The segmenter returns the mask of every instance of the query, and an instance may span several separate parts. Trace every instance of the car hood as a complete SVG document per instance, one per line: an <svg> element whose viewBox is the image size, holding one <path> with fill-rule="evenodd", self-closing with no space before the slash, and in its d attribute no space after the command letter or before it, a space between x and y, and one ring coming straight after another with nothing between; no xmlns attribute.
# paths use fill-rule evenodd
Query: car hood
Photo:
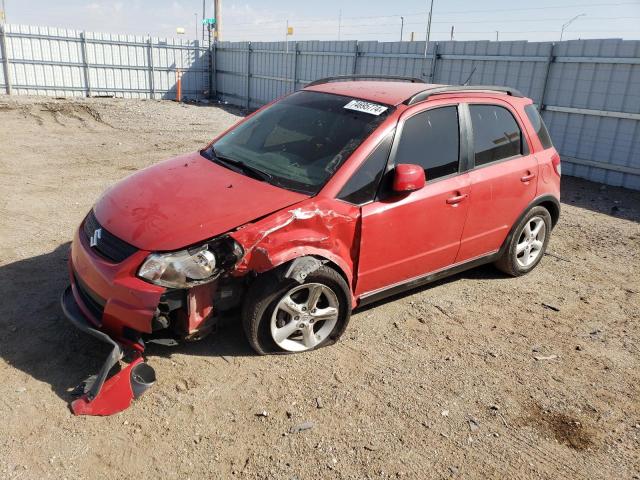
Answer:
<svg viewBox="0 0 640 480"><path fill-rule="evenodd" d="M243 175L216 164L196 152L170 159L140 171L124 179L105 192L94 207L95 215L102 226L114 235L140 249L151 251L168 251L182 248L226 232L251 221L306 199L307 195L289 191Z"/></svg>

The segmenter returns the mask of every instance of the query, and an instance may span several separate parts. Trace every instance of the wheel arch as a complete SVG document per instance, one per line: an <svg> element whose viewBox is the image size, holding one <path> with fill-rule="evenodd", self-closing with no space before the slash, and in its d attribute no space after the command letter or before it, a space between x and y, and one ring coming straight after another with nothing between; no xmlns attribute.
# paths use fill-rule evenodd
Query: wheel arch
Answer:
<svg viewBox="0 0 640 480"><path fill-rule="evenodd" d="M255 272L257 275L274 274L280 279L289 278L295 278L301 271L304 276L313 271L321 265L325 265L336 271L346 281L353 305L355 301L353 286L353 275L351 267L342 259L331 253L319 249L311 248L305 248L303 253L298 249L283 252L275 258L272 258L273 263L272 267L267 270Z"/></svg>
<svg viewBox="0 0 640 480"><path fill-rule="evenodd" d="M536 206L541 206L547 209L551 215L552 223L552 227L555 227L559 219L560 215L560 209L561 209L559 201L554 197L550 195L546 195L536 199L535 203L529 206L526 211L527 211Z"/></svg>
<svg viewBox="0 0 640 480"><path fill-rule="evenodd" d="M556 225L559 219L561 209L559 200L555 197L551 195L543 195L538 197L531 202L527 206L514 222L509 233L505 239L499 251L499 256L503 255L506 249L510 243L517 227L525 216L526 216L531 209L538 206L544 207L550 214L552 222L552 229Z"/></svg>

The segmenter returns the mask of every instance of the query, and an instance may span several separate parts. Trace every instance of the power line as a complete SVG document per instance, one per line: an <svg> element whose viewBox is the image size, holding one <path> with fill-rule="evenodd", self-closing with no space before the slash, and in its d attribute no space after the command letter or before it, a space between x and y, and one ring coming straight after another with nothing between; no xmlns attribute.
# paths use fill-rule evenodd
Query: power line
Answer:
<svg viewBox="0 0 640 480"><path fill-rule="evenodd" d="M561 17L537 19L503 18L497 18L478 20L445 20L433 21L434 24L483 24L509 22L532 23L558 21L565 21L566 17ZM251 27L244 27L236 28L235 25L246 25L244 24L233 24L234 30L253 30L258 27L262 29L277 29L282 28L281 22L267 22L269 23L251 24ZM640 20L640 17L588 17L583 19L583 21L590 21L613 20L623 21ZM291 22L300 27L325 25L328 26L334 25L327 21L307 21L305 22ZM376 26L386 26L388 23L341 23L342 28L346 27L353 28L351 27ZM404 25L424 25L424 22L409 22L405 21Z"/></svg>
<svg viewBox="0 0 640 480"><path fill-rule="evenodd" d="M443 21L431 22L437 24L485 24L509 22L529 23L538 22L563 21L567 19L563 17L551 18L527 20L515 19L502 19L498 18L489 20L459 21L452 20L450 21ZM610 20L640 20L640 17L591 17L583 19L583 21L589 20L593 21ZM363 24L342 24L342 27L383 27L389 25L385 23L365 23ZM260 26L264 29L282 29L281 21L277 25L269 26ZM404 25L418 25L423 26L425 22L406 22L405 20ZM255 30L255 28L244 27L246 28L234 28L235 31ZM297 23L296 25L305 25Z"/></svg>
<svg viewBox="0 0 640 480"><path fill-rule="evenodd" d="M530 11L554 9L579 8L602 7L633 5L638 5L637 1L632 2L601 3L595 4L581 4L559 5L544 7L537 7L519 8L518 11ZM412 16L425 16L429 13L425 11L410 13L401 13L390 15L368 16L354 16L350 17L342 16L342 20L349 19L356 19L361 20L365 19L386 18L397 18L401 16L407 17ZM472 13L482 13L505 12L504 8L500 9L492 9L456 11L436 11L438 16L447 15L467 14ZM308 23L335 22L335 18L322 18L320 19L304 19L296 20L296 24ZM260 26L277 23L282 23L277 21L270 21L268 22L248 22L236 23L233 25L247 25Z"/></svg>
<svg viewBox="0 0 640 480"><path fill-rule="evenodd" d="M630 5L638 5L637 1L633 2L608 3L592 4L581 4L559 5L544 7L538 7L518 8L518 11L545 10L552 9L577 8L604 7ZM504 8L500 9L487 10L489 9L477 10L447 11L437 12L438 15L455 14L483 13L504 12ZM355 18L359 19L396 17L400 15L399 13L394 15L375 16L367 17L356 16L352 17L342 17L345 18ZM426 16L429 12L424 11L419 13L401 14L406 16Z"/></svg>
<svg viewBox="0 0 640 480"><path fill-rule="evenodd" d="M560 30L546 30L506 31L500 30L500 34L517 34L540 33L551 33L558 34ZM364 33L342 34L342 36L350 37L354 37L366 35L387 36L397 36L398 32L366 32ZM332 37L335 35L331 33L322 33L304 32L296 35L298 40L300 40L304 37L313 37L310 39L317 39L317 37ZM474 31L462 31L456 30L456 36L463 35L475 35L484 34L494 36L495 34L495 30ZM570 32L574 35L585 33L611 33L611 30L578 30ZM431 31L434 34L450 35L450 30L444 31ZM629 31L616 31L616 33L636 33L636 31L631 30ZM243 36L242 40L247 40Z"/></svg>

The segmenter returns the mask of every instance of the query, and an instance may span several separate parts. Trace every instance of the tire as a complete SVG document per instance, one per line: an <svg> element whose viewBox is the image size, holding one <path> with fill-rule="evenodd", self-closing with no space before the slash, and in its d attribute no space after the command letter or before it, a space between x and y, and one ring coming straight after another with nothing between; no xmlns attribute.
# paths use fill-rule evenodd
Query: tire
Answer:
<svg viewBox="0 0 640 480"><path fill-rule="evenodd" d="M518 224L507 241L509 242L502 256L495 262L495 266L504 273L513 276L521 276L533 270L541 260L546 250L549 240L552 227L552 220L549 211L540 205L531 209ZM535 232L538 227L538 233Z"/></svg>
<svg viewBox="0 0 640 480"><path fill-rule="evenodd" d="M272 272L260 275L250 289L242 309L242 321L245 334L252 347L259 355L293 353L313 350L335 343L346 329L351 313L351 295L347 283L341 275L330 267L324 265L306 276L303 283L287 278L281 280L279 276ZM313 304L312 291L317 297L314 308L309 308Z"/></svg>

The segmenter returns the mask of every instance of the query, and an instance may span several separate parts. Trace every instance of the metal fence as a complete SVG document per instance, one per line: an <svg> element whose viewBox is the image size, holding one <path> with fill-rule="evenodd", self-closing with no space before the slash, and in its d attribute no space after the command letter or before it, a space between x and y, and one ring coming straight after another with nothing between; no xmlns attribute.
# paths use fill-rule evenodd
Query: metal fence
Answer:
<svg viewBox="0 0 640 480"><path fill-rule="evenodd" d="M342 74L388 74L420 77L431 83L460 84L469 79L471 83L505 85L517 88L540 106L556 146L562 155L564 173L611 185L618 185L640 190L640 41L606 40L582 40L559 42L432 42L425 57L424 42L326 41L282 42L220 42L210 50L182 40L89 33L51 28L8 25L0 29L0 89L19 94L101 96L175 99L177 70L182 70L182 96L191 99L214 98L249 109L258 107L317 78Z"/></svg>
<svg viewBox="0 0 640 480"><path fill-rule="evenodd" d="M181 74L182 94L184 98L199 99L208 97L210 62L208 49L200 47L197 42L126 35L114 35L46 27L14 25L0 25L0 59L2 66L0 73L0 89L6 93L59 96L117 96L131 98L151 98L174 99L176 95L176 75Z"/></svg>
<svg viewBox="0 0 640 480"><path fill-rule="evenodd" d="M609 184L640 190L640 42L614 39L568 41L559 43L543 42L492 42L486 41L460 42L456 41L432 43L424 56L424 42L368 42L346 41L262 42L223 42L215 45L215 89L219 98L230 103L248 108L258 107L315 79L326 76L344 74L384 74L420 77L431 83L460 84L470 79L471 83L505 85L517 88L541 107L555 144L563 157L563 173Z"/></svg>

